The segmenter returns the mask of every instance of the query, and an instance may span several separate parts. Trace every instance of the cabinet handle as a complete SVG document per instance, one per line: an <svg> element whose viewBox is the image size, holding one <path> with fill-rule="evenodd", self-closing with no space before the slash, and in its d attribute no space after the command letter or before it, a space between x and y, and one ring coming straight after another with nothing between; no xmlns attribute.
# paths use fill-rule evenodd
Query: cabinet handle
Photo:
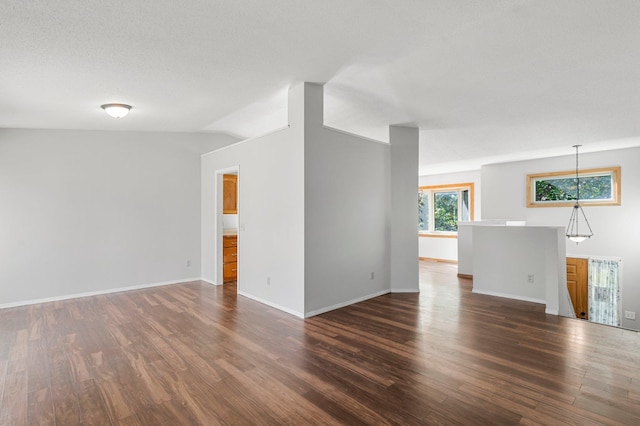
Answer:
<svg viewBox="0 0 640 426"><path fill-rule="evenodd" d="M235 246L236 244L237 246L237 242L232 242L231 245Z"/></svg>
<svg viewBox="0 0 640 426"><path fill-rule="evenodd" d="M236 269L232 269L232 272L236 272L238 270Z"/></svg>
<svg viewBox="0 0 640 426"><path fill-rule="evenodd" d="M237 253L233 253L235 254L232 254L232 256L237 256Z"/></svg>

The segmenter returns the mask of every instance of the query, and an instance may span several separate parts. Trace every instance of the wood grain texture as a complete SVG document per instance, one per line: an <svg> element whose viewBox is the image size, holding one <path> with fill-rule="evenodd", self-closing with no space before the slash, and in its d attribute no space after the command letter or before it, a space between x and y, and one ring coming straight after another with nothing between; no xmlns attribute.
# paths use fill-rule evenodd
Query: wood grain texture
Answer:
<svg viewBox="0 0 640 426"><path fill-rule="evenodd" d="M541 305L471 293L471 280L456 277L456 265L420 261L421 294L390 294L304 320L237 295L234 284L217 287L197 282L0 310L0 425L42 424L49 425L316 424L320 425L517 424L543 425L556 424L640 424L640 340L639 333L545 314Z"/></svg>
<svg viewBox="0 0 640 426"><path fill-rule="evenodd" d="M567 277L567 287L573 306L576 318L588 320L588 259L584 258L576 258L566 257Z"/></svg>
<svg viewBox="0 0 640 426"><path fill-rule="evenodd" d="M223 214L238 214L237 206L238 200L237 194L238 182L238 175L223 174Z"/></svg>

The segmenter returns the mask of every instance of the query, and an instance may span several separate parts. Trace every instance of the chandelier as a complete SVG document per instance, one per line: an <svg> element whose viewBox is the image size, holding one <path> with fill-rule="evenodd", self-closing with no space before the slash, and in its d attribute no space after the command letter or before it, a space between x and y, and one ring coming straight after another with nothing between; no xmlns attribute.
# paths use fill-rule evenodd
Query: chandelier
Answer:
<svg viewBox="0 0 640 426"><path fill-rule="evenodd" d="M573 207L569 222L566 231L566 237L577 244L593 236L593 232L590 226L583 209L579 203L580 197L580 180L578 172L578 150L581 145L576 145L572 146L576 149L576 176L575 178L577 191L576 198L576 202Z"/></svg>

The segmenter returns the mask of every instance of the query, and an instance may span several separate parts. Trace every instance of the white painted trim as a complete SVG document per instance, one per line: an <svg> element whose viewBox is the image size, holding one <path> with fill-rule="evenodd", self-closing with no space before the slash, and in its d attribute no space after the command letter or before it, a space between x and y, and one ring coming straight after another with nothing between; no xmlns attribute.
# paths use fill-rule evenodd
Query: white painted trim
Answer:
<svg viewBox="0 0 640 426"><path fill-rule="evenodd" d="M612 261L616 261L620 263L621 263L623 259L619 256L604 256L594 255L572 254L568 253L567 252L566 257L570 258L591 259L605 260Z"/></svg>
<svg viewBox="0 0 640 426"><path fill-rule="evenodd" d="M226 173L235 172L238 178L237 183L237 192L236 205L240 205L241 188L240 165L239 164L215 170L215 184L216 190L214 199L216 221L215 234L215 251L216 253L214 267L215 265L215 280L223 285L224 279L224 253L223 240L224 236L223 217L224 176ZM240 234L237 232L237 241L240 242ZM201 257L201 264L205 261ZM240 221L240 213L238 212L238 217ZM238 282L240 281L238 277Z"/></svg>
<svg viewBox="0 0 640 426"><path fill-rule="evenodd" d="M305 313L304 318L308 318L317 315L340 308L357 303L383 295L387 294L391 292L391 290L387 289L368 295L364 296L341 303L322 308L312 311Z"/></svg>
<svg viewBox="0 0 640 426"><path fill-rule="evenodd" d="M569 258L587 259L591 256L588 255L581 255L583 254L577 255L569 253L566 253L566 257Z"/></svg>
<svg viewBox="0 0 640 426"><path fill-rule="evenodd" d="M556 309L545 309L545 314L553 315L557 316L559 315L559 311Z"/></svg>
<svg viewBox="0 0 640 426"><path fill-rule="evenodd" d="M420 290L418 289L393 289L392 288L391 293L420 293Z"/></svg>
<svg viewBox="0 0 640 426"><path fill-rule="evenodd" d="M222 285L223 284L218 284L214 282L204 278L200 278L200 280L208 284L216 286Z"/></svg>
<svg viewBox="0 0 640 426"><path fill-rule="evenodd" d="M600 260L611 261L615 261L619 263L622 263L623 259L621 257L613 256L603 256L589 255L588 254L587 259Z"/></svg>
<svg viewBox="0 0 640 426"><path fill-rule="evenodd" d="M523 296L519 296L508 294L498 292L486 291L479 291L474 288L472 291L472 293L480 294L499 297L530 302L546 305L546 300L545 300Z"/></svg>
<svg viewBox="0 0 640 426"><path fill-rule="evenodd" d="M239 165L236 165L232 166L220 169L215 172L217 174L223 174L221 175L232 173L239 173Z"/></svg>
<svg viewBox="0 0 640 426"><path fill-rule="evenodd" d="M179 280L168 281L124 287L114 288L110 289L79 293L53 297L28 300L10 303L0 304L0 309L4 309L29 305L59 301L107 294L141 289L168 285L184 283L196 281L206 281L199 277L193 277Z"/></svg>
<svg viewBox="0 0 640 426"><path fill-rule="evenodd" d="M260 135L248 138L217 149L203 154L201 154L201 158L222 151L239 145L248 142L282 131L291 128L288 123L286 126L270 131Z"/></svg>
<svg viewBox="0 0 640 426"><path fill-rule="evenodd" d="M248 298L258 302L274 308L295 316L300 318L304 318L304 315L301 313L282 306L263 299L242 291L238 290L237 294Z"/></svg>

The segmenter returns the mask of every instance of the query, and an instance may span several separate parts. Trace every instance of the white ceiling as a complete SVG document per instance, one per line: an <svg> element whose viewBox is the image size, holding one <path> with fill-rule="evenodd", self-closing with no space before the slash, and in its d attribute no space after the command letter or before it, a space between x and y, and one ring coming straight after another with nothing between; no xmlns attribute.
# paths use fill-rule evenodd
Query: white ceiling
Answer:
<svg viewBox="0 0 640 426"><path fill-rule="evenodd" d="M174 0L67 0L11 1L0 1L0 127L207 132L224 132L244 138L258 135L286 125L286 95L289 85L304 81L325 83L325 124L379 140L387 140L389 123L419 125L421 174L477 168L482 163L573 153L572 145L582 143L585 151L640 145L640 0L423 0L232 0L179 2ZM105 102L124 102L135 106L129 117L115 121L98 108Z"/></svg>

